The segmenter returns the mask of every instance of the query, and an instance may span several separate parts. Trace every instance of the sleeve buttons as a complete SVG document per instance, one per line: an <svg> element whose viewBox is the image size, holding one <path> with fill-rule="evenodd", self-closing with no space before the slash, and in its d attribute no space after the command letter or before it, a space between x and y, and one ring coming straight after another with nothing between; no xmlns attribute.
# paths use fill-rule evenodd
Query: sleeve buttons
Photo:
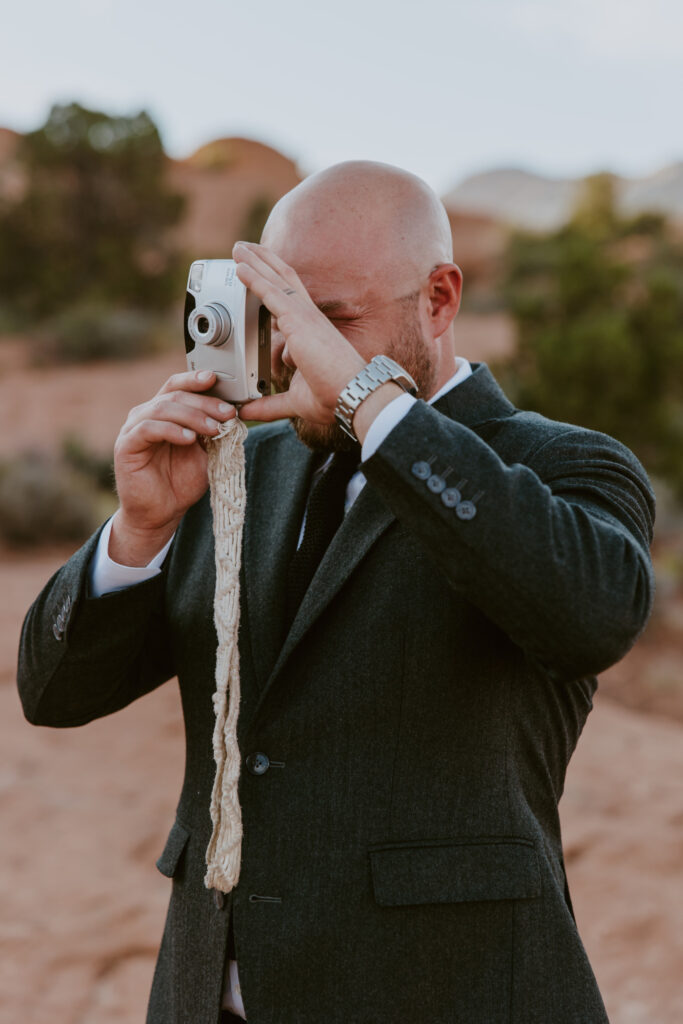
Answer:
<svg viewBox="0 0 683 1024"><path fill-rule="evenodd" d="M477 514L477 508L476 501L485 493L481 490L472 496L472 500L463 500L462 489L468 482L466 478L459 479L456 486L447 487L446 478L452 471L452 467L447 467L442 474L432 472L432 465L434 458L430 461L420 460L411 465L411 474L425 483L430 493L440 496L442 502L445 507L454 510L458 518L462 521L468 521L474 519Z"/></svg>
<svg viewBox="0 0 683 1024"><path fill-rule="evenodd" d="M459 519L466 521L473 519L477 513L476 507L472 501L464 501L457 504L455 511Z"/></svg>
<svg viewBox="0 0 683 1024"><path fill-rule="evenodd" d="M411 468L411 472L418 480L427 480L432 475L431 466L427 461L416 461Z"/></svg>
<svg viewBox="0 0 683 1024"><path fill-rule="evenodd" d="M441 476L434 474L427 479L427 486L430 491L435 494L441 493L446 488L446 482Z"/></svg>
<svg viewBox="0 0 683 1024"><path fill-rule="evenodd" d="M461 493L456 487L444 489L441 493L441 502L448 508L455 508L461 501Z"/></svg>

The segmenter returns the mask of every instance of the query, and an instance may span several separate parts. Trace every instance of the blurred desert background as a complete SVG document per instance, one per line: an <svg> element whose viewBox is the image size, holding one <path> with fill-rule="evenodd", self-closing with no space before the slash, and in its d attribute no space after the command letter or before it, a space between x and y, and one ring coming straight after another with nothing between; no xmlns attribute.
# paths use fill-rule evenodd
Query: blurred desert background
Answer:
<svg viewBox="0 0 683 1024"><path fill-rule="evenodd" d="M34 133L0 129L0 810L0 1020L6 1024L136 1024L143 1019L170 886L154 867L172 821L185 763L179 698L173 682L112 717L72 731L35 729L23 720L15 685L16 650L23 614L46 580L114 507L110 454L128 408L147 399L171 373L183 369L182 308L186 268L195 257L229 256L233 240L257 239L271 205L304 175L292 159L254 138L217 138L181 161L167 156L153 120L145 114L126 117L63 102ZM678 1024L683 1018L683 809L680 784L683 768L683 164L675 164L643 179L604 174L565 180L502 167L456 182L443 198L451 218L456 258L465 274L465 301L456 329L458 354L489 363L518 404L613 433L635 449L652 475L659 507L654 553L659 591L652 620L633 652L603 676L594 709L571 766L561 806L567 865L577 920L614 1024Z"/></svg>

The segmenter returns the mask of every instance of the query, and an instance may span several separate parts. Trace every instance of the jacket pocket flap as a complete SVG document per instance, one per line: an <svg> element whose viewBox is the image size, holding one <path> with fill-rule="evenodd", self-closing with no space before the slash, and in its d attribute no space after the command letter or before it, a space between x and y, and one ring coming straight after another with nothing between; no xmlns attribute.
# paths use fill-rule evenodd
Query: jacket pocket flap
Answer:
<svg viewBox="0 0 683 1024"><path fill-rule="evenodd" d="M430 844L397 844L371 848L370 855L374 892L377 903L384 906L400 906L421 904L532 898L540 895L541 881L538 860L533 844L527 840L502 837L493 839L439 842Z"/></svg>
<svg viewBox="0 0 683 1024"><path fill-rule="evenodd" d="M156 862L156 866L161 873L167 877L172 878L176 871L179 861L191 833L176 820L173 825L168 836L163 852Z"/></svg>

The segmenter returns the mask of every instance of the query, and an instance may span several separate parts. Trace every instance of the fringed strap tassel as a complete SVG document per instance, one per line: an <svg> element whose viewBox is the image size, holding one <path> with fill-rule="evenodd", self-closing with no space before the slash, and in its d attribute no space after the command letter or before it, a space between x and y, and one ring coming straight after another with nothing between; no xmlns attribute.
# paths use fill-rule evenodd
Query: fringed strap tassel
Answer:
<svg viewBox="0 0 683 1024"><path fill-rule="evenodd" d="M216 579L214 618L218 640L216 663L216 688L213 698L215 717L213 744L216 771L211 801L212 836L206 852L205 886L227 893L236 885L239 877L241 857L242 824L238 793L240 754L237 742L237 725L240 696L240 678L238 640L240 612L239 582L242 535L245 509L244 442L248 428L237 416L225 423L218 438L207 438L208 471L215 543Z"/></svg>

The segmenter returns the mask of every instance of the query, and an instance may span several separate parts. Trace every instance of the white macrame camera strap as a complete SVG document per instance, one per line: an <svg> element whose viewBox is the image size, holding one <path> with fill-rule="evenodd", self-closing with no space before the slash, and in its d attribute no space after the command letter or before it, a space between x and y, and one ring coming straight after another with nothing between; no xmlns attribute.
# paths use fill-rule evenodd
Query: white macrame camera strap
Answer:
<svg viewBox="0 0 683 1024"><path fill-rule="evenodd" d="M207 438L208 472L215 544L216 582L214 601L214 618L218 641L216 660L216 688L213 698L215 717L213 747L216 769L211 801L212 836L206 852L205 887L228 893L238 882L241 859L242 824L238 792L241 759L237 741L237 725L240 696L240 675L238 641L240 610L239 582L242 538L246 501L244 443L248 428L236 417L224 423L217 438Z"/></svg>

